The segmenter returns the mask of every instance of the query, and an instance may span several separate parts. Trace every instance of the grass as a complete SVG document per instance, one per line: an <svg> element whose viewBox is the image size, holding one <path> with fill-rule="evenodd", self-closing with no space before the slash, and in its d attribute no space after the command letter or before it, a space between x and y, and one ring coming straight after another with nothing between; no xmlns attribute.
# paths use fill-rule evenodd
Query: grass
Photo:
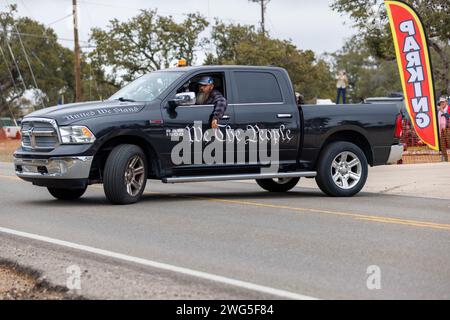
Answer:
<svg viewBox="0 0 450 320"><path fill-rule="evenodd" d="M67 288L58 286L58 287L53 286L44 279L46 278L42 278L40 273L36 271L19 265L13 262L4 260L0 258L0 300L60 300L83 299L83 297L74 295L75 294L69 292Z"/></svg>
<svg viewBox="0 0 450 320"><path fill-rule="evenodd" d="M4 140L0 140L0 162L12 162L12 157L14 152L20 145L20 140L10 139L2 139Z"/></svg>

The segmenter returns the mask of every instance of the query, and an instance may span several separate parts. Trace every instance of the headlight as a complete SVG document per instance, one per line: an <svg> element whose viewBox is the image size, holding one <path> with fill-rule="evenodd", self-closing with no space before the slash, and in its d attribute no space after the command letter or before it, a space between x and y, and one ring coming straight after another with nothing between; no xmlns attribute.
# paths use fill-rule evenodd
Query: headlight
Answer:
<svg viewBox="0 0 450 320"><path fill-rule="evenodd" d="M59 127L62 143L65 144L87 144L95 142L95 137L92 133L87 127L81 126L69 126L65 127Z"/></svg>

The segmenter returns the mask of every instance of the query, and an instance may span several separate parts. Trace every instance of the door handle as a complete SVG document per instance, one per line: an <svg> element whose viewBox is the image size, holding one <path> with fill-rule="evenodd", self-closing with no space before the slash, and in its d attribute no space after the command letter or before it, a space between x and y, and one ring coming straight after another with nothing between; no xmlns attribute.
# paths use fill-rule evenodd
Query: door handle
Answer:
<svg viewBox="0 0 450 320"><path fill-rule="evenodd" d="M292 114L279 114L278 113L277 118L292 118Z"/></svg>
<svg viewBox="0 0 450 320"><path fill-rule="evenodd" d="M225 120L229 120L230 118L230 116L229 115L225 115L220 119Z"/></svg>

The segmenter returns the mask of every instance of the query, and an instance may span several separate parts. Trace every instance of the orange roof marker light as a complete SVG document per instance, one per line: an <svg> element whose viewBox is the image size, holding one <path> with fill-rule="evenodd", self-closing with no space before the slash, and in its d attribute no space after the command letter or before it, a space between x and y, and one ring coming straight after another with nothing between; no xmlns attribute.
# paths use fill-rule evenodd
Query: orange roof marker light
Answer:
<svg viewBox="0 0 450 320"><path fill-rule="evenodd" d="M186 59L182 58L178 60L177 68L178 67L185 67L187 66L187 62Z"/></svg>

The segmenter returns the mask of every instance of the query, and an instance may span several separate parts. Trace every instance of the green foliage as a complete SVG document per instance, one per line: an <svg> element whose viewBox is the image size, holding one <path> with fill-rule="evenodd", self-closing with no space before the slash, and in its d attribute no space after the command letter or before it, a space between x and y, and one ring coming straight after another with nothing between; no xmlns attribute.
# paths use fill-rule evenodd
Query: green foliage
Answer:
<svg viewBox="0 0 450 320"><path fill-rule="evenodd" d="M291 77L295 90L302 93L308 102L312 102L317 98L334 98L336 93L334 74L337 70L346 69L349 79L349 96L354 103L371 96L383 96L395 91L401 91L393 44L383 1L379 0L334 0L332 8L338 12L349 15L360 33L347 42L341 50L324 57L317 57L311 50L300 50L291 41L272 38L260 32L253 26L237 24L226 24L217 19L212 29L210 44L214 52L207 55L203 64L272 65L285 68ZM159 16L156 10L144 10L124 23L114 19L106 29L92 28L91 39L96 48L91 53L82 55L82 100L96 100L109 97L125 82L130 81L143 74L171 66L174 61L183 56L189 65L195 64L197 52L203 49L208 42L201 36L208 26L206 19L197 13L187 14L183 21L177 22L171 17ZM43 94L39 94L46 106L57 104L61 88L65 88L64 98L66 103L73 102L74 82L73 51L60 45L53 30L29 18L15 18L16 8L12 5L9 11L0 13L0 47L5 54L6 64L0 52L0 113L11 112L16 113L15 107L19 104L27 105L33 102L23 98L25 82L27 91L35 86L16 29L22 34L22 39L39 87ZM450 66L450 2L446 0L410 1L423 19L429 37L436 84L439 94L449 90ZM10 46L23 78L23 83L7 46Z"/></svg>
<svg viewBox="0 0 450 320"><path fill-rule="evenodd" d="M443 45L440 53L438 54L436 50L432 47L431 54L431 58L433 66L433 71L435 83L435 88L437 89L437 93L443 95L450 95L450 88L448 79L450 78L450 44L448 43Z"/></svg>
<svg viewBox="0 0 450 320"><path fill-rule="evenodd" d="M353 21L362 38L362 45L367 48L369 54L380 61L387 60L395 60L395 55L394 48L384 1L380 0L372 0L368 1L360 0L335 0L331 6L334 10L342 14L348 14ZM422 21L427 34L432 53L436 89L438 94L448 94L450 91L450 59L448 53L450 37L450 1L446 0L406 0L418 13Z"/></svg>
<svg viewBox="0 0 450 320"><path fill-rule="evenodd" d="M192 64L195 58L195 50L203 45L204 41L199 38L200 33L208 26L208 22L199 14L188 14L186 19L181 23L176 23L172 17L158 16L156 10L142 10L140 14L125 22L120 22L116 19L111 20L107 31L95 27L92 31L91 39L95 43L96 49L89 55L96 67L111 66L114 80L122 79L126 81L130 81L143 74L164 68L168 68L173 60L182 57L187 60L188 65Z"/></svg>
<svg viewBox="0 0 450 320"><path fill-rule="evenodd" d="M51 29L47 29L41 24L28 18L15 19L13 15L15 11L14 6L10 12L0 12L0 46L5 56L0 56L0 82L2 87L0 98L4 110L7 103L22 96L25 90L24 85L27 89L31 89L35 88L33 79L21 45L18 32L22 34L21 38L32 68L36 78L37 85L46 95L45 104L57 101L56 100L57 91L63 86L67 84L64 79L68 77L68 73L73 72L64 67L71 62L70 50L61 47L57 42L57 37ZM16 61L23 79L21 79L18 71L14 64L9 48L10 48Z"/></svg>
<svg viewBox="0 0 450 320"><path fill-rule="evenodd" d="M0 52L0 113L10 115L9 109L18 107L16 101L22 97L26 89L35 93L36 108L40 108L44 105L47 106L56 105L60 96L59 92L62 88L66 88L65 97L65 103L73 102L74 82L73 51L60 45L57 41L57 36L53 30L29 18L14 18L16 9L13 5L8 12L0 12L0 47L5 55L5 60ZM93 98L97 99L103 94L108 95L115 89L108 84L102 72L98 70L90 71L94 69L83 58L82 65L82 85L87 88L92 84L92 90L84 90L83 99ZM20 41L21 39L36 79L37 85L41 92L37 91ZM10 47L18 66L20 73L15 66L8 47ZM15 110L10 110L15 114Z"/></svg>

